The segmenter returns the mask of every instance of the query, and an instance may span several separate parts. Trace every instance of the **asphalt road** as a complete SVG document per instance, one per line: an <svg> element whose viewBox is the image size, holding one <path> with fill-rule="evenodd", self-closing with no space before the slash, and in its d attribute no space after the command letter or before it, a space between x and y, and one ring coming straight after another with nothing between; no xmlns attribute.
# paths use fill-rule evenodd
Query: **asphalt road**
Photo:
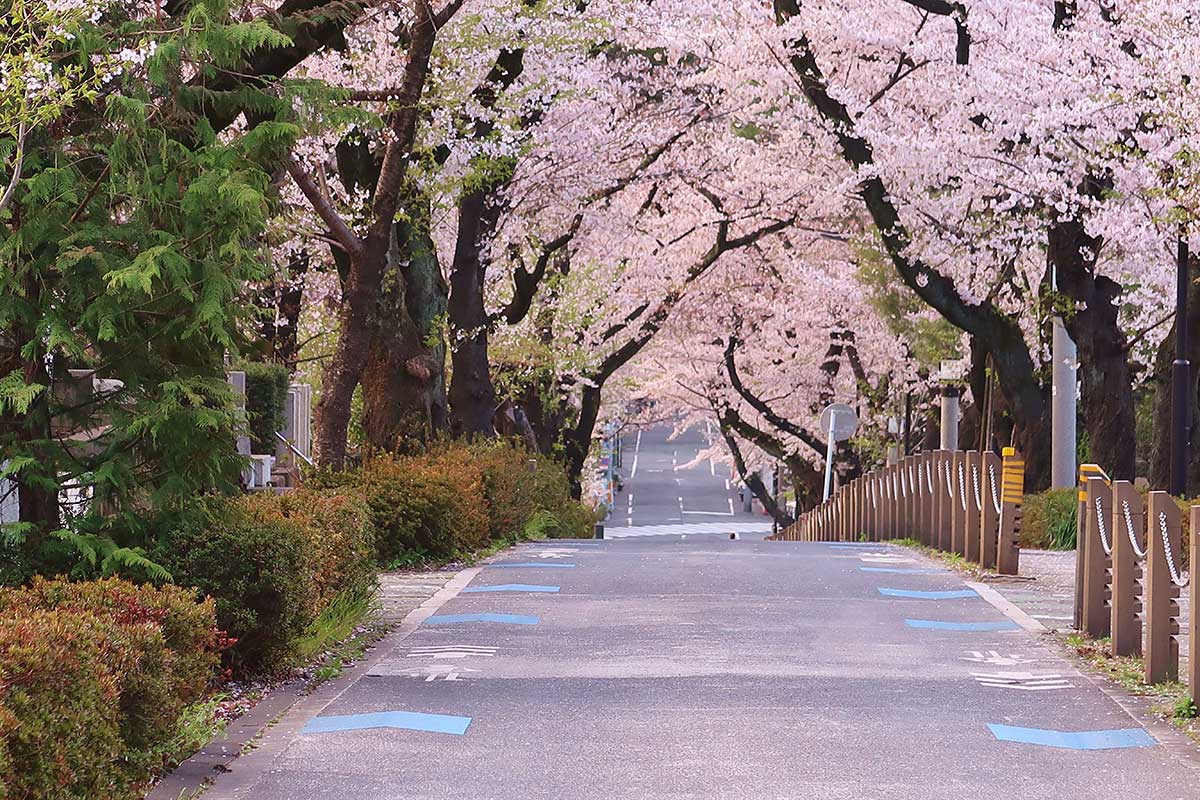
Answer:
<svg viewBox="0 0 1200 800"><path fill-rule="evenodd" d="M895 547L762 541L761 536L671 535L588 542L529 543L498 555L401 641L337 696L294 712L266 734L260 751L239 759L212 789L212 797L263 800L584 800L695 798L794 798L798 800L1061 800L1103 798L1162 800L1200 797L1196 761L1169 739L1146 730L1040 637L1012 625L998 610L965 588L961 579ZM644 507L646 523L667 522L680 494L635 500L634 519ZM721 508L715 486L710 496L684 494L684 509Z"/></svg>
<svg viewBox="0 0 1200 800"><path fill-rule="evenodd" d="M674 437L669 426L633 430L623 437L622 477L624 489L616 495L612 514L606 525L606 535L610 537L742 532L770 532L771 520L760 512L745 512L738 491L738 482L727 466L699 457L709 446L705 430L690 429Z"/></svg>

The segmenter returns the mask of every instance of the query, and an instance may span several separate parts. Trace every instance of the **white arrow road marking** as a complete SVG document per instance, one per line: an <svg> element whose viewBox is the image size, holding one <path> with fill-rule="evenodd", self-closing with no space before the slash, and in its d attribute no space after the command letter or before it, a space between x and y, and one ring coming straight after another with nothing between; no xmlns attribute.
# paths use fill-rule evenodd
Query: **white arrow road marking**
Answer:
<svg viewBox="0 0 1200 800"><path fill-rule="evenodd" d="M1032 663L1037 659L1032 659L1024 658L1015 654L1003 655L997 651L993 650L985 652L977 651L966 651L970 654L960 659L964 660L979 663L993 664L999 666L1014 666L1027 663Z"/></svg>
<svg viewBox="0 0 1200 800"><path fill-rule="evenodd" d="M1060 674L1053 673L1039 674L1027 672L991 673L971 673L977 682L982 685L994 688L1009 688L1027 691L1040 691L1069 688L1074 686Z"/></svg>

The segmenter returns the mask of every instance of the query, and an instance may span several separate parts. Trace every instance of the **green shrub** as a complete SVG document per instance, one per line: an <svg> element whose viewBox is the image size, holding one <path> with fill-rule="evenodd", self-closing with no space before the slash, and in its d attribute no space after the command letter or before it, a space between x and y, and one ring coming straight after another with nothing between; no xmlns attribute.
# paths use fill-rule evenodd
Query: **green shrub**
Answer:
<svg viewBox="0 0 1200 800"><path fill-rule="evenodd" d="M1076 544L1077 491L1073 488L1052 490L1024 496L1020 541L1022 547L1063 550L1074 549Z"/></svg>
<svg viewBox="0 0 1200 800"><path fill-rule="evenodd" d="M216 629L212 602L199 603L178 587L159 589L111 579L84 583L36 580L28 590L0 590L0 797L54 800L73 798L121 798L142 796L136 788L155 766L156 751L175 734L175 723L184 706L196 701L209 686L222 638Z"/></svg>
<svg viewBox="0 0 1200 800"><path fill-rule="evenodd" d="M178 584L196 588L215 599L218 624L237 640L226 654L227 665L241 673L270 672L289 665L297 655L298 644L307 630L333 599L345 593L368 593L374 586L376 536L371 509L359 493L346 490L340 493L305 489L283 494L264 492L231 499L205 498L163 520L164 536L158 557Z"/></svg>
<svg viewBox="0 0 1200 800"><path fill-rule="evenodd" d="M195 588L215 600L218 625L237 641L224 653L227 665L240 672L270 671L288 662L294 643L312 619L307 557L304 538L296 534L296 527L281 517L252 513L254 498L202 498L163 520L163 539L156 559L169 570L176 584Z"/></svg>
<svg viewBox="0 0 1200 800"><path fill-rule="evenodd" d="M284 416L286 400L290 382L290 372L286 366L274 363L252 362L242 362L238 367L246 373L246 410L248 414L252 453L275 454L275 434L284 427Z"/></svg>

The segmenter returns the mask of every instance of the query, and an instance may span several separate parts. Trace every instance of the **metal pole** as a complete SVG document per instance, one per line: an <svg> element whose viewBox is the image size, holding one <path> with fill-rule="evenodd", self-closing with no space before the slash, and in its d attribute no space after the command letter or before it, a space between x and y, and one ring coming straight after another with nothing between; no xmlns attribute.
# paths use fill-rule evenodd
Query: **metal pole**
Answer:
<svg viewBox="0 0 1200 800"><path fill-rule="evenodd" d="M959 402L959 387L948 385L943 387L942 393L941 412L940 449L954 451L958 449Z"/></svg>
<svg viewBox="0 0 1200 800"><path fill-rule="evenodd" d="M827 434L827 442L826 465L824 479L823 501L829 498L831 489L832 473L832 461L835 449L834 432L836 412L830 414L830 422Z"/></svg>
<svg viewBox="0 0 1200 800"><path fill-rule="evenodd" d="M1170 493L1177 497L1185 497L1187 490L1188 432L1190 425L1190 408L1192 400L1189 389L1190 375L1187 296L1190 283L1188 271L1189 254L1187 241L1181 236L1177 243L1177 287L1175 327L1176 335L1176 356L1172 370L1172 401Z"/></svg>
<svg viewBox="0 0 1200 800"><path fill-rule="evenodd" d="M1076 379L1077 349L1059 316L1053 317L1052 361L1052 459L1051 486L1058 489L1073 488L1076 484L1076 429L1076 404L1077 400Z"/></svg>

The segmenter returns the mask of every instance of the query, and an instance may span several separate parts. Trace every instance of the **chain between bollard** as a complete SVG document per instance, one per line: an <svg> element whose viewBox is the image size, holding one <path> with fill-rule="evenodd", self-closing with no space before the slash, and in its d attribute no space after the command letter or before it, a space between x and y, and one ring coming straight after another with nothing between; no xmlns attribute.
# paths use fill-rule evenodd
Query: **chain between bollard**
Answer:
<svg viewBox="0 0 1200 800"><path fill-rule="evenodd" d="M979 470L978 465L972 463L972 479L974 490L975 504L978 509L982 510L982 500L979 481Z"/></svg>
<svg viewBox="0 0 1200 800"><path fill-rule="evenodd" d="M953 498L953 474L951 466L947 461L944 465L944 471L947 495L949 497Z"/></svg>
<svg viewBox="0 0 1200 800"><path fill-rule="evenodd" d="M1128 537L1138 561L1144 561L1147 555L1147 551L1143 550L1138 543L1137 536L1132 523L1130 506L1127 500L1122 500L1122 509Z"/></svg>
<svg viewBox="0 0 1200 800"><path fill-rule="evenodd" d="M1105 522L1103 516L1101 500L1098 496L1095 501L1097 524L1103 550L1106 556L1112 555L1112 545L1108 540Z"/></svg>
<svg viewBox="0 0 1200 800"><path fill-rule="evenodd" d="M927 462L925 466L926 480L929 492L933 493L934 489L932 464Z"/></svg>
<svg viewBox="0 0 1200 800"><path fill-rule="evenodd" d="M1002 510L996 483L995 467L990 464L988 470L990 483L992 502L997 514L1000 514Z"/></svg>
<svg viewBox="0 0 1200 800"><path fill-rule="evenodd" d="M1159 517L1160 531L1167 563L1172 581L1176 586L1183 588L1188 586L1190 582L1190 574L1186 577L1181 577L1176 566L1167 528L1167 517L1165 512L1160 512Z"/></svg>

